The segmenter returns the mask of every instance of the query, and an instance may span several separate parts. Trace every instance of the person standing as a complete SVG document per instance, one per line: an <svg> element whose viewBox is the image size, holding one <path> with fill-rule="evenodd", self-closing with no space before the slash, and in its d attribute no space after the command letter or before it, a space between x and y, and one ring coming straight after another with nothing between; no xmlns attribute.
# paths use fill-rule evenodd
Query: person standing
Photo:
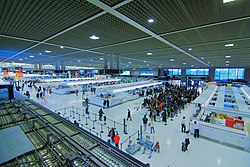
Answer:
<svg viewBox="0 0 250 167"><path fill-rule="evenodd" d="M118 133L118 131L117 131L115 136L114 137L114 142L116 147L119 148L119 145L120 137Z"/></svg>
<svg viewBox="0 0 250 167"><path fill-rule="evenodd" d="M164 123L164 125L167 125L167 114L165 110L162 114L162 120Z"/></svg>
<svg viewBox="0 0 250 167"><path fill-rule="evenodd" d="M181 120L181 132L184 132L185 134L186 130L185 120L185 116L183 116L183 118Z"/></svg>
<svg viewBox="0 0 250 167"><path fill-rule="evenodd" d="M99 113L99 120L102 121L102 117L104 113L102 109L103 108L101 108L98 113Z"/></svg>
<svg viewBox="0 0 250 167"><path fill-rule="evenodd" d="M197 122L195 120L194 123L194 136L195 138L199 138L199 126Z"/></svg>
<svg viewBox="0 0 250 167"><path fill-rule="evenodd" d="M106 102L107 104L107 108L109 108L109 100L107 98Z"/></svg>
<svg viewBox="0 0 250 167"><path fill-rule="evenodd" d="M190 143L189 135L189 131L186 131L185 139L186 149L187 151L188 149L188 147Z"/></svg>
<svg viewBox="0 0 250 167"><path fill-rule="evenodd" d="M144 131L146 131L147 127L147 124L148 120L145 114L144 117L142 119L144 127Z"/></svg>
<svg viewBox="0 0 250 167"><path fill-rule="evenodd" d="M149 128L150 126L150 133L152 133L150 134L155 133L154 126L154 119L151 119L150 124Z"/></svg>
<svg viewBox="0 0 250 167"><path fill-rule="evenodd" d="M132 121L131 112L128 108L127 111L128 109L127 117L127 121L130 117L130 121Z"/></svg>

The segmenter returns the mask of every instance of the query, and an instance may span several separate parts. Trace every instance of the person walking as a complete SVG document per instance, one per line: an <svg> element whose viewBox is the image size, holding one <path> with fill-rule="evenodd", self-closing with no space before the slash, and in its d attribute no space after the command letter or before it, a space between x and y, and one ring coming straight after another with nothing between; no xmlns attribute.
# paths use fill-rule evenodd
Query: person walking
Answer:
<svg viewBox="0 0 250 167"><path fill-rule="evenodd" d="M127 111L128 109L127 117L127 121L130 117L130 121L132 121L131 112L128 108Z"/></svg>
<svg viewBox="0 0 250 167"><path fill-rule="evenodd" d="M181 132L184 132L185 134L186 130L185 117L184 115L183 118L181 120Z"/></svg>
<svg viewBox="0 0 250 167"><path fill-rule="evenodd" d="M199 138L199 126L197 122L195 120L194 123L194 136L195 138Z"/></svg>
<svg viewBox="0 0 250 167"><path fill-rule="evenodd" d="M118 133L118 131L117 131L115 136L114 137L114 142L116 147L119 148L119 145L120 137Z"/></svg>
<svg viewBox="0 0 250 167"><path fill-rule="evenodd" d="M148 120L145 114L144 117L142 119L144 127L144 131L146 131L147 127L147 124Z"/></svg>

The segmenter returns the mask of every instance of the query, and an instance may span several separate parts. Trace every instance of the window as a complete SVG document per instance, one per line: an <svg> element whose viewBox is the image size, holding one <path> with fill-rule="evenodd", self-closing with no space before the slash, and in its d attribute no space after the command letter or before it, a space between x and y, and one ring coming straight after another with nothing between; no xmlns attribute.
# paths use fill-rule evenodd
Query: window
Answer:
<svg viewBox="0 0 250 167"><path fill-rule="evenodd" d="M209 69L186 69L186 75L209 75Z"/></svg>
<svg viewBox="0 0 250 167"><path fill-rule="evenodd" d="M172 76L180 76L181 74L181 69L167 69L167 75Z"/></svg>
<svg viewBox="0 0 250 167"><path fill-rule="evenodd" d="M244 79L244 75L245 69L243 68L217 68L215 69L214 80L222 80L237 79Z"/></svg>

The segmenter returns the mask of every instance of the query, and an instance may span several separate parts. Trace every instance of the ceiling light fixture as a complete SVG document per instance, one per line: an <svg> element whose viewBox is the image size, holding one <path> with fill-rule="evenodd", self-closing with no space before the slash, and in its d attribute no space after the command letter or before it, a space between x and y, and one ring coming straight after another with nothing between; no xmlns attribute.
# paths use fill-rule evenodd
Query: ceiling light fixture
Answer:
<svg viewBox="0 0 250 167"><path fill-rule="evenodd" d="M42 53L39 53L39 55L42 55Z"/></svg>
<svg viewBox="0 0 250 167"><path fill-rule="evenodd" d="M95 40L98 40L100 38L97 36L93 35L88 38Z"/></svg>
<svg viewBox="0 0 250 167"><path fill-rule="evenodd" d="M225 58L231 58L231 56L225 56Z"/></svg>
<svg viewBox="0 0 250 167"><path fill-rule="evenodd" d="M201 57L201 59L204 59L204 57Z"/></svg>
<svg viewBox="0 0 250 167"><path fill-rule="evenodd" d="M21 61L24 59L19 59Z"/></svg>
<svg viewBox="0 0 250 167"><path fill-rule="evenodd" d="M211 62L206 62L209 64Z"/></svg>
<svg viewBox="0 0 250 167"><path fill-rule="evenodd" d="M146 61L143 62L146 63Z"/></svg>
<svg viewBox="0 0 250 167"><path fill-rule="evenodd" d="M147 55L151 55L153 54L149 52L148 54L147 52Z"/></svg>
<svg viewBox="0 0 250 167"><path fill-rule="evenodd" d="M131 64L131 62L127 62L130 64Z"/></svg>
<svg viewBox="0 0 250 167"><path fill-rule="evenodd" d="M31 55L32 56L28 56L31 58L35 57Z"/></svg>
<svg viewBox="0 0 250 167"><path fill-rule="evenodd" d="M230 63L230 61L226 61L226 63Z"/></svg>
<svg viewBox="0 0 250 167"><path fill-rule="evenodd" d="M187 49L190 51L193 49L191 48Z"/></svg>
<svg viewBox="0 0 250 167"><path fill-rule="evenodd" d="M174 59L170 59L170 61L174 61Z"/></svg>
<svg viewBox="0 0 250 167"><path fill-rule="evenodd" d="M51 51L49 50L45 50L46 53L51 53Z"/></svg>
<svg viewBox="0 0 250 167"><path fill-rule="evenodd" d="M194 67L194 65L191 65L191 67Z"/></svg>
<svg viewBox="0 0 250 167"><path fill-rule="evenodd" d="M226 66L229 66L229 64L226 64Z"/></svg>
<svg viewBox="0 0 250 167"><path fill-rule="evenodd" d="M187 64L185 63L184 61L183 65Z"/></svg>
<svg viewBox="0 0 250 167"><path fill-rule="evenodd" d="M100 60L103 60L103 58L100 58Z"/></svg>
<svg viewBox="0 0 250 167"><path fill-rule="evenodd" d="M155 21L152 19L148 19L149 24L150 23L153 23Z"/></svg>
<svg viewBox="0 0 250 167"><path fill-rule="evenodd" d="M65 47L61 46L59 47L62 49Z"/></svg>
<svg viewBox="0 0 250 167"><path fill-rule="evenodd" d="M79 59L78 62L81 62Z"/></svg>
<svg viewBox="0 0 250 167"><path fill-rule="evenodd" d="M223 0L223 3L233 2L235 0Z"/></svg>
<svg viewBox="0 0 250 167"><path fill-rule="evenodd" d="M24 58L27 59L27 57Z"/></svg>
<svg viewBox="0 0 250 167"><path fill-rule="evenodd" d="M225 44L225 47L233 47L235 45L233 44Z"/></svg>

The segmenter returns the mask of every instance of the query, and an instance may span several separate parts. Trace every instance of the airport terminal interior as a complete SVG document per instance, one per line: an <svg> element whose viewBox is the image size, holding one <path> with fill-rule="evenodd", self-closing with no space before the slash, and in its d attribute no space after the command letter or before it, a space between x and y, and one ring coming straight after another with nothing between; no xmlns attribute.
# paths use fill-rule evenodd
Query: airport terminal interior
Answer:
<svg viewBox="0 0 250 167"><path fill-rule="evenodd" d="M250 167L250 161L250 26L250 0L244 0L52 0L0 0L0 166L38 167L43 166L59 167L63 166L76 167L215 167Z"/></svg>

